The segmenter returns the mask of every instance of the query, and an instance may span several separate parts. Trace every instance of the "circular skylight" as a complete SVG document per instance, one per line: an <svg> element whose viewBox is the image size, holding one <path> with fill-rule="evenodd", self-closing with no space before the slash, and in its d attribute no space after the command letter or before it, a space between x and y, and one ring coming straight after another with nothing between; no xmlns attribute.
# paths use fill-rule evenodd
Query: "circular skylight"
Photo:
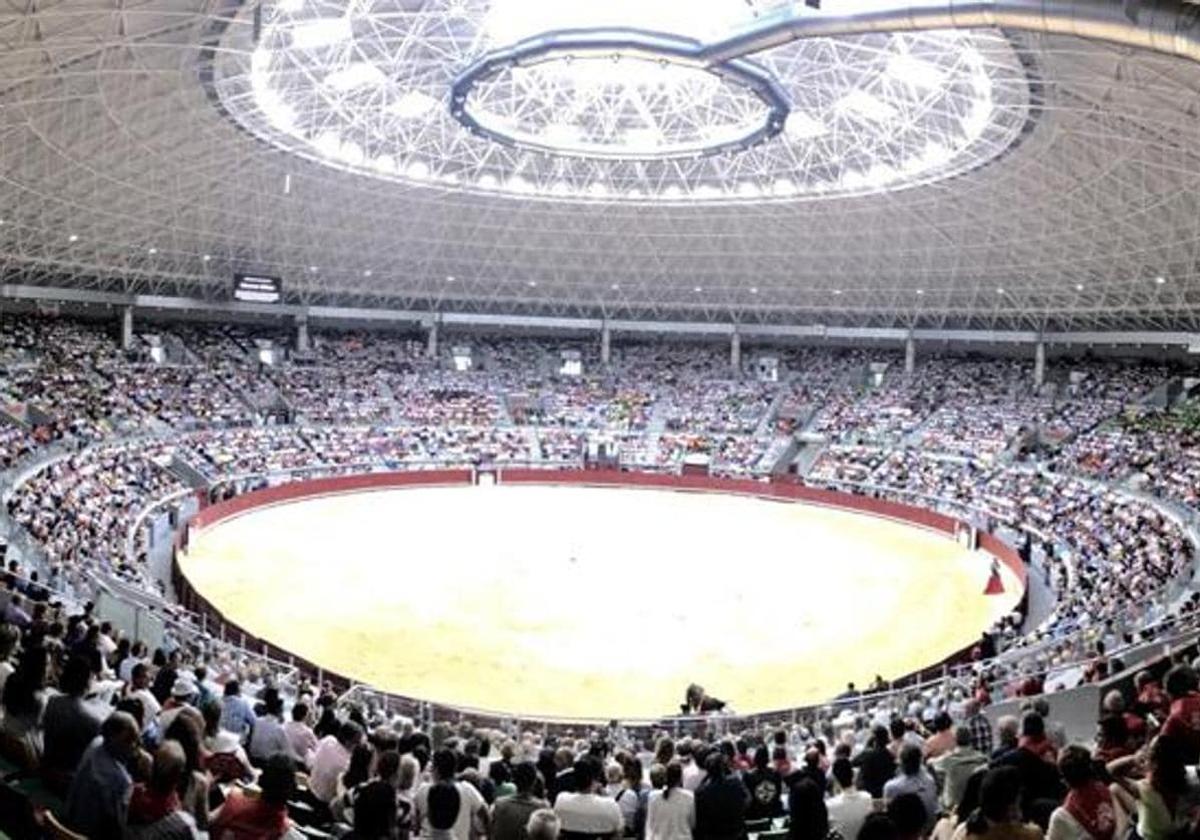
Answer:
<svg viewBox="0 0 1200 840"><path fill-rule="evenodd" d="M618 160L683 157L743 151L776 135L783 129L791 105L785 92L764 69L740 59L710 70L686 59L697 43L635 30L592 30L535 37L488 55L457 78L452 88L451 112L466 128L498 142L550 154Z"/></svg>
<svg viewBox="0 0 1200 840"><path fill-rule="evenodd" d="M784 131L753 135L756 127L770 125L771 104L756 92L708 70L635 55L553 55L553 39L577 30L624 28L707 42L749 23L779 2L652 0L282 0L264 5L257 43L248 10L241 26L229 26L213 61L213 90L230 116L267 142L334 167L380 178L451 189L563 200L694 202L776 201L885 191L947 177L990 161L1013 143L1028 118L1030 85L1008 41L997 32L935 31L804 40L748 57L790 102ZM490 130L473 132L457 120L450 90L462 74L495 52L535 36L544 36L549 58L522 66L496 67L473 84L466 109Z"/></svg>

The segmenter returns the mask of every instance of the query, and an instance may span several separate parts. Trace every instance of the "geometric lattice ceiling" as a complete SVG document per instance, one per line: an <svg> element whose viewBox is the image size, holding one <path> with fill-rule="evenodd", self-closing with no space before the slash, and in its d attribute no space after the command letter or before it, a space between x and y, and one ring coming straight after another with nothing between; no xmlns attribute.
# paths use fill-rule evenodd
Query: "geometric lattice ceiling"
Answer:
<svg viewBox="0 0 1200 840"><path fill-rule="evenodd" d="M1200 64L1073 37L994 30L855 35L806 41L752 56L790 89L794 119L777 139L737 154L647 161L530 154L475 136L449 116L444 84L494 45L484 0L388 0L387 7L343 0L264 2L261 10L189 0L69 0L25 5L1 22L0 79L0 245L7 281L204 296L227 296L233 270L252 269L281 275L291 299L457 310L869 325L939 324L989 327L1200 328ZM663 144L657 136L703 136L706 120L741 119L716 97L671 120L682 88L644 91L640 103L574 105L583 116L559 120L553 104L563 90L543 78L538 96L519 99L516 84L492 91L494 108L559 138L591 130L595 142ZM298 18L324 19L351 16L351 37L301 57L282 33ZM287 106L295 132L254 121ZM423 37L395 40L419 23Z"/></svg>

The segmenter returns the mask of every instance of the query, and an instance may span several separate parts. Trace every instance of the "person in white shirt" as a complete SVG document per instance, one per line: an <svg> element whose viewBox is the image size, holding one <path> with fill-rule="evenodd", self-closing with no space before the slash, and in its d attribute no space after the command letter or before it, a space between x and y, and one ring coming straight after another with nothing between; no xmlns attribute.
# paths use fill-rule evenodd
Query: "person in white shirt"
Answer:
<svg viewBox="0 0 1200 840"><path fill-rule="evenodd" d="M265 710L264 714L258 717L249 741L248 752L253 763L262 764L272 755L279 753L285 754L294 761L298 761L300 757L295 754L282 722L283 710L283 702L276 689L270 688L265 691L263 699Z"/></svg>
<svg viewBox="0 0 1200 840"><path fill-rule="evenodd" d="M673 761L666 768L666 783L663 789L651 792L649 799L646 827L646 840L691 840L692 834L695 824L694 794L683 787L683 768L679 763Z"/></svg>
<svg viewBox="0 0 1200 840"><path fill-rule="evenodd" d="M150 689L149 667L144 662L137 662L131 669L128 696L141 702L143 709L143 720L148 724L156 720L161 710L161 705Z"/></svg>
<svg viewBox="0 0 1200 840"><path fill-rule="evenodd" d="M832 764L831 773L838 785L839 792L827 801L829 821L838 831L845 840L856 840L860 830L867 817L873 810L872 798L869 793L857 790L854 785L854 769L849 759L839 758Z"/></svg>
<svg viewBox="0 0 1200 840"><path fill-rule="evenodd" d="M117 675L119 679L126 683L132 682L132 671L136 665L145 661L146 651L145 644L139 641L135 641L132 645L128 654L119 662Z"/></svg>
<svg viewBox="0 0 1200 840"><path fill-rule="evenodd" d="M362 728L350 720L341 724L337 736L329 735L320 740L312 759L309 783L309 789L318 800L327 804L333 801L337 793L337 780L349 765L351 750L363 740Z"/></svg>
<svg viewBox="0 0 1200 840"><path fill-rule="evenodd" d="M599 759L585 755L574 764L574 779L577 792L563 792L555 799L554 810L560 819L563 832L598 837L620 837L623 830L623 818L620 807L614 800L599 793L604 782L604 771Z"/></svg>
<svg viewBox="0 0 1200 840"><path fill-rule="evenodd" d="M106 665L117 648L117 643L113 638L113 629L111 623L107 622L103 622L100 626L97 641L97 646Z"/></svg>
<svg viewBox="0 0 1200 840"><path fill-rule="evenodd" d="M308 722L309 708L305 702L298 702L292 707L291 720L284 724L283 728L293 753L297 760L306 766L310 764L313 754L317 748L318 740Z"/></svg>
<svg viewBox="0 0 1200 840"><path fill-rule="evenodd" d="M1052 812L1046 835L1047 840L1095 840L1098 836L1119 838L1127 836L1127 820L1124 809L1117 807L1112 791L1099 778L1090 752L1086 748L1071 744L1062 751L1058 763L1059 771L1070 789L1063 803Z"/></svg>
<svg viewBox="0 0 1200 840"><path fill-rule="evenodd" d="M487 804L476 788L467 782L455 781L457 758L454 752L442 748L432 756L433 782L422 785L414 796L414 823L420 826L420 836L426 840L471 840L473 832L485 836L489 833L489 814Z"/></svg>
<svg viewBox="0 0 1200 840"><path fill-rule="evenodd" d="M704 780L705 772L694 760L694 746L689 740L683 740L675 747L682 766L683 779L682 784L684 789L694 792Z"/></svg>

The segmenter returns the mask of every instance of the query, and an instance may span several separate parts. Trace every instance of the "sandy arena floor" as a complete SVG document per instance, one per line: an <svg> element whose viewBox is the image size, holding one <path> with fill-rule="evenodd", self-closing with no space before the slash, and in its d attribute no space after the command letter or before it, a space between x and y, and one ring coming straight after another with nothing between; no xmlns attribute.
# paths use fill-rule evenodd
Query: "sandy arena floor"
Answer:
<svg viewBox="0 0 1200 840"><path fill-rule="evenodd" d="M852 680L863 686L877 673L892 678L938 660L968 643L1017 600L1017 583L1005 569L1006 596L983 597L991 558L927 531L864 515L761 499L657 490L542 486L496 486L406 489L326 497L260 509L200 533L180 563L195 587L234 622L300 655L352 678L412 696L478 708L555 716L652 717L674 712L688 682L697 681L744 713L830 698Z"/></svg>

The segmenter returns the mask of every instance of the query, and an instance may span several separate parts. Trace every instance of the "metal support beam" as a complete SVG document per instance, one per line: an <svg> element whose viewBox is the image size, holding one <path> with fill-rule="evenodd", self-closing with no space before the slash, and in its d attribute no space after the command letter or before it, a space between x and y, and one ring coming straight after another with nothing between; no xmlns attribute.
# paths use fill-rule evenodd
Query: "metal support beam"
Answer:
<svg viewBox="0 0 1200 840"><path fill-rule="evenodd" d="M1045 343L1039 339L1035 346L1034 385L1039 388L1044 384L1045 378L1045 365L1046 361L1045 350Z"/></svg>
<svg viewBox="0 0 1200 840"><path fill-rule="evenodd" d="M730 342L730 357L731 369L735 376L740 375L741 367L741 334L735 331L732 334Z"/></svg>
<svg viewBox="0 0 1200 840"><path fill-rule="evenodd" d="M7 284L0 286L0 299L57 302L122 307L131 306L153 320L155 310L186 312L217 321L228 315L291 318L306 313L311 323L346 320L407 323L428 328L431 323L461 325L467 327L498 327L539 330L599 331L605 326L620 333L719 337L740 334L744 336L805 340L884 343L894 348L904 346L906 338L939 343L1034 345L1039 341L1056 346L1149 346L1186 348L1200 345L1200 332L1110 331L1044 332L1010 330L908 329L893 327L849 327L814 324L763 324L702 321L693 322L658 320L616 320L458 312L435 313L428 311L252 303L154 295L135 295L74 288Z"/></svg>
<svg viewBox="0 0 1200 840"><path fill-rule="evenodd" d="M905 374L910 375L914 372L916 359L915 342L911 334L905 339Z"/></svg>
<svg viewBox="0 0 1200 840"><path fill-rule="evenodd" d="M307 354L311 348L310 341L308 319L307 313L303 313L295 315L296 337L296 352L303 354Z"/></svg>
<svg viewBox="0 0 1200 840"><path fill-rule="evenodd" d="M601 330L601 361L603 366L608 367L610 363L611 353L611 330L606 321Z"/></svg>
<svg viewBox="0 0 1200 840"><path fill-rule="evenodd" d="M426 354L428 358L435 359L438 354L439 330L439 322L435 319L428 324L427 341Z"/></svg>
<svg viewBox="0 0 1200 840"><path fill-rule="evenodd" d="M128 305L121 308L121 349L128 352L133 346L133 317L134 313L133 306Z"/></svg>

